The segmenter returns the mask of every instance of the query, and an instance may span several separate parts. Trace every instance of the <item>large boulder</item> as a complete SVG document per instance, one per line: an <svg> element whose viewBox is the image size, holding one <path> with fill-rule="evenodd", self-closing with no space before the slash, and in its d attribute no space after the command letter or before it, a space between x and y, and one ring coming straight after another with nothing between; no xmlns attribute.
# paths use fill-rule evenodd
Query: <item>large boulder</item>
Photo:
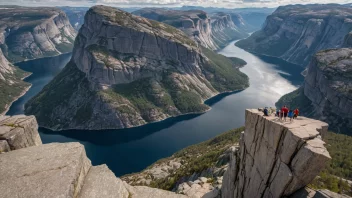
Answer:
<svg viewBox="0 0 352 198"><path fill-rule="evenodd" d="M37 146L42 144L38 131L38 125L35 116L16 115L18 116L0 116L0 152L6 152L11 150L15 150L31 146Z"/></svg>

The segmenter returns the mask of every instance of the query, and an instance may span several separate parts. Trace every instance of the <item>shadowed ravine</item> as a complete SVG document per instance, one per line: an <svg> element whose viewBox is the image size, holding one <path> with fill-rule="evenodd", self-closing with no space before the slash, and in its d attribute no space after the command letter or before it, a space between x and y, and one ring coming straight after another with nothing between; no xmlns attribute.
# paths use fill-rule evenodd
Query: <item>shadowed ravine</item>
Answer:
<svg viewBox="0 0 352 198"><path fill-rule="evenodd" d="M79 142L85 145L86 151L88 156L92 161L92 165L107 164L112 171L118 176L134 172L140 171L157 160L170 155L175 152L185 147L208 139L230 129L239 127L244 125L244 114L246 108L273 106L281 96L296 89L302 83L304 78L300 74L304 68L269 57L260 57L247 52L235 46L233 42L218 53L228 56L235 56L244 59L248 64L240 70L250 77L250 87L245 90L239 92L222 94L211 99L205 102L213 108L204 114L196 115L186 115L168 119L164 121L130 129L97 131L74 131L54 132L44 129L40 129L40 133L43 143L58 142ZM57 71L46 71L49 73L37 75L35 70L30 70L35 73L25 80L33 84L32 88L21 98L13 104L8 115L23 114L23 104L40 91L41 88L53 78ZM35 65L32 61L21 64L21 68L26 69L26 64ZM40 62L36 62L36 67L41 67ZM62 63L67 62L68 58L63 58Z"/></svg>

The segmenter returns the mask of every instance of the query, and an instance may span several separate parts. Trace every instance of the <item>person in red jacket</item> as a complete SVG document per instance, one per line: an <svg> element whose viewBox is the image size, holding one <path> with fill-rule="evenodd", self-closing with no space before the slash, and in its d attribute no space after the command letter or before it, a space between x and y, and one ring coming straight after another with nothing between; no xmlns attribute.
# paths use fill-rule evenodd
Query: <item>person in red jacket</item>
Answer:
<svg viewBox="0 0 352 198"><path fill-rule="evenodd" d="M286 120L289 110L286 106L283 106L281 110L283 114L284 120L285 122Z"/></svg>
<svg viewBox="0 0 352 198"><path fill-rule="evenodd" d="M299 109L297 107L294 111L294 119L296 119L298 117L299 113Z"/></svg>

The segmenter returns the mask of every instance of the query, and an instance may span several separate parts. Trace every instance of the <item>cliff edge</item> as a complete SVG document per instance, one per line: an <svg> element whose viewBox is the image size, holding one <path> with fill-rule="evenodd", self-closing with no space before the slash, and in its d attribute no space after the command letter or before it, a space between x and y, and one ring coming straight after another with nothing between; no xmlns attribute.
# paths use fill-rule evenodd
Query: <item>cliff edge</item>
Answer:
<svg viewBox="0 0 352 198"><path fill-rule="evenodd" d="M262 111L254 110L246 110L245 130L240 141L240 147L231 158L229 167L224 176L221 192L222 197L230 198L235 197L249 198L254 197L277 197L288 196L311 182L319 173L330 159L330 156L324 145L322 138L327 131L328 125L320 121L301 117L291 122L282 123L277 116L263 116Z"/></svg>

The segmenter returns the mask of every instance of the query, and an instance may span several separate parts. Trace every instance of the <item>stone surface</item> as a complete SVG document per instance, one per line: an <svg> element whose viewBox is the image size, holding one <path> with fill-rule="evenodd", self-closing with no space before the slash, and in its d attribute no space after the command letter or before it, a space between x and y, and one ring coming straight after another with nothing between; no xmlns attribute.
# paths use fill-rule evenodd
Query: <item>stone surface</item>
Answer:
<svg viewBox="0 0 352 198"><path fill-rule="evenodd" d="M131 186L126 183L125 182L125 186L129 193L130 193L129 198L171 198L187 198L187 196L179 194L174 193L169 191L161 190L159 189L142 186L134 186L136 187Z"/></svg>
<svg viewBox="0 0 352 198"><path fill-rule="evenodd" d="M105 165L90 167L88 174L86 175L82 189L78 197L81 198L129 198L129 193L120 179L115 177L114 173Z"/></svg>
<svg viewBox="0 0 352 198"><path fill-rule="evenodd" d="M222 187L222 197L240 197L244 198L249 197L275 197L287 196L310 183L319 173L330 159L330 155L324 146L325 143L321 140L321 136L327 129L327 124L320 121L301 117L293 122L281 122L277 117L271 116L263 116L263 113L255 109L251 110L246 110L246 118L245 131L242 135L240 142L240 150L233 155L229 167L224 176Z"/></svg>
<svg viewBox="0 0 352 198"><path fill-rule="evenodd" d="M27 147L33 146L37 146L42 144L38 131L38 125L36 120L34 116L17 115L12 117L8 116L0 116L0 151L4 151L15 150Z"/></svg>
<svg viewBox="0 0 352 198"><path fill-rule="evenodd" d="M335 193L325 189L317 190L316 191L307 187L305 188L303 188L293 194L288 197L291 198L350 198L350 196L339 194Z"/></svg>
<svg viewBox="0 0 352 198"><path fill-rule="evenodd" d="M345 42L345 36L352 31L352 7L335 4L317 5L296 5L280 6L272 15L268 16L266 21L261 30L252 34L250 37L235 44L247 50L262 54L278 57L285 60L305 67L310 61L312 56L317 52L324 49L337 48L343 46Z"/></svg>
<svg viewBox="0 0 352 198"><path fill-rule="evenodd" d="M351 77L352 73L352 49L342 48L343 49L327 50L317 53L308 67L308 72L303 86L304 90L304 94L311 101L314 108L314 113L313 117L323 120L329 123L332 128L336 129L336 132L345 132L352 129L352 81Z"/></svg>
<svg viewBox="0 0 352 198"><path fill-rule="evenodd" d="M87 157L83 145L76 143L68 143L64 144L54 143L30 147L1 154L0 157L0 185L1 197L77 197L78 193L79 193L86 175L91 165L90 161Z"/></svg>

